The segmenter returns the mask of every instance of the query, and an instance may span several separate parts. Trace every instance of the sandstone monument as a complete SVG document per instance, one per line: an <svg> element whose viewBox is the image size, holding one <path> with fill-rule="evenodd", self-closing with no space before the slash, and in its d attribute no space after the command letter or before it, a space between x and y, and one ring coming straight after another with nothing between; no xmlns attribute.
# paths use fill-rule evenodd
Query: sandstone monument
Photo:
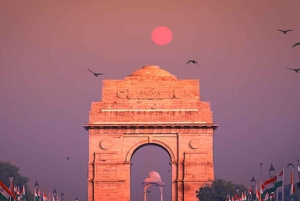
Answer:
<svg viewBox="0 0 300 201"><path fill-rule="evenodd" d="M209 102L200 102L199 80L180 79L157 66L145 66L121 80L102 80L102 102L92 102L89 114L89 123L83 126L88 131L89 139L88 180L88 201L130 201L130 171L131 159L135 150L144 145L149 144L160 146L166 150L171 157L172 187L172 201L196 201L196 191L199 187L211 182L214 178L213 143L213 134L217 126L214 122Z"/></svg>

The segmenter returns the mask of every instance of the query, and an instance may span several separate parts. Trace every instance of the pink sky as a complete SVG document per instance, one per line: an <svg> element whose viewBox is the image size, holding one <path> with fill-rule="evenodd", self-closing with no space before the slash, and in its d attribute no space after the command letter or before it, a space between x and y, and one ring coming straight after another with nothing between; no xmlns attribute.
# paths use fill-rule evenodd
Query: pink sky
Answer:
<svg viewBox="0 0 300 201"><path fill-rule="evenodd" d="M260 180L260 168L259 163L263 163L263 177L267 179L269 166L272 162L276 170L284 168L291 162L296 163L293 157L300 158L300 123L300 75L286 68L300 68L300 46L292 47L295 43L300 42L300 0L253 0L249 1L233 0L229 1L205 0L164 0L142 1L138 0L118 1L53 1L45 0L21 1L1 0L0 5L0 125L2 144L0 148L0 160L9 161L20 168L21 174L30 178L31 189L37 179L43 191L52 192L54 187L59 192L64 191L67 200L74 200L76 196L81 200L85 201L87 194L87 165L88 135L81 125L88 123L88 114L91 102L100 101L101 93L101 79L120 79L145 65L157 65L175 75L180 79L200 79L201 101L210 101L215 121L219 126L215 133L214 144L215 177L249 186L252 175ZM173 39L170 44L163 46L156 45L151 39L151 31L158 26L167 26L173 31ZM87 71L87 68L107 74L97 78ZM287 34L280 33L277 29L295 29ZM200 66L185 63L191 59L197 60ZM70 160L66 161L66 156L71 156Z"/></svg>

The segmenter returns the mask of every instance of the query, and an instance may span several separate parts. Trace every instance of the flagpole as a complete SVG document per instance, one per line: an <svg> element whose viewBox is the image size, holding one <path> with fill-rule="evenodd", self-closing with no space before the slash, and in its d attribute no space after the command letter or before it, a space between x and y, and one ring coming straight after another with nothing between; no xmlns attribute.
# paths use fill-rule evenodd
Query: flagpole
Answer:
<svg viewBox="0 0 300 201"><path fill-rule="evenodd" d="M284 167L283 169L283 179L282 192L282 201L284 201Z"/></svg>

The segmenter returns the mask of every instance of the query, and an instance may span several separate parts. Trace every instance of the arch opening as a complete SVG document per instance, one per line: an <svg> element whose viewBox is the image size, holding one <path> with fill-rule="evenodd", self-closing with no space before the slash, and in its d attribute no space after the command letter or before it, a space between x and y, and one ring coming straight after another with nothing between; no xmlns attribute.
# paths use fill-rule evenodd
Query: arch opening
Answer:
<svg viewBox="0 0 300 201"><path fill-rule="evenodd" d="M132 164L130 171L130 201L138 201L143 200L144 196L144 186L141 185L145 180L145 178L149 177L150 172L154 170L154 171L158 172L161 178L166 184L163 188L164 188L163 192L163 196L164 200L172 200L172 171L170 163L171 159L170 155L166 149L160 145L152 143L147 144L143 144L136 148L133 152L131 159ZM150 185L147 189L147 201L156 200L156 198L160 197L160 192L159 188L155 185Z"/></svg>

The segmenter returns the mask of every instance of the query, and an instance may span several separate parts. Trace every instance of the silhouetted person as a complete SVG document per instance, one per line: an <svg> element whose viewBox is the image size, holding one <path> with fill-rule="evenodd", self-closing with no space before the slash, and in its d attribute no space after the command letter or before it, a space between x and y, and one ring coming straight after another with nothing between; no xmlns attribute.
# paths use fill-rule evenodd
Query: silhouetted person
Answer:
<svg viewBox="0 0 300 201"><path fill-rule="evenodd" d="M199 66L198 62L194 60L190 60L186 63L189 64L191 61L193 64L197 64Z"/></svg>
<svg viewBox="0 0 300 201"><path fill-rule="evenodd" d="M285 35L288 31L289 32L294 30L282 30L278 29L278 31L280 31L284 33Z"/></svg>
<svg viewBox="0 0 300 201"><path fill-rule="evenodd" d="M300 45L300 42L299 42L295 44L291 47L294 47L298 45Z"/></svg>
<svg viewBox="0 0 300 201"><path fill-rule="evenodd" d="M102 75L106 73L96 73L90 70L90 69L86 69L91 72L97 77L98 75Z"/></svg>
<svg viewBox="0 0 300 201"><path fill-rule="evenodd" d="M294 71L297 73L300 71L300 69L297 69L289 68L288 67L286 68Z"/></svg>

